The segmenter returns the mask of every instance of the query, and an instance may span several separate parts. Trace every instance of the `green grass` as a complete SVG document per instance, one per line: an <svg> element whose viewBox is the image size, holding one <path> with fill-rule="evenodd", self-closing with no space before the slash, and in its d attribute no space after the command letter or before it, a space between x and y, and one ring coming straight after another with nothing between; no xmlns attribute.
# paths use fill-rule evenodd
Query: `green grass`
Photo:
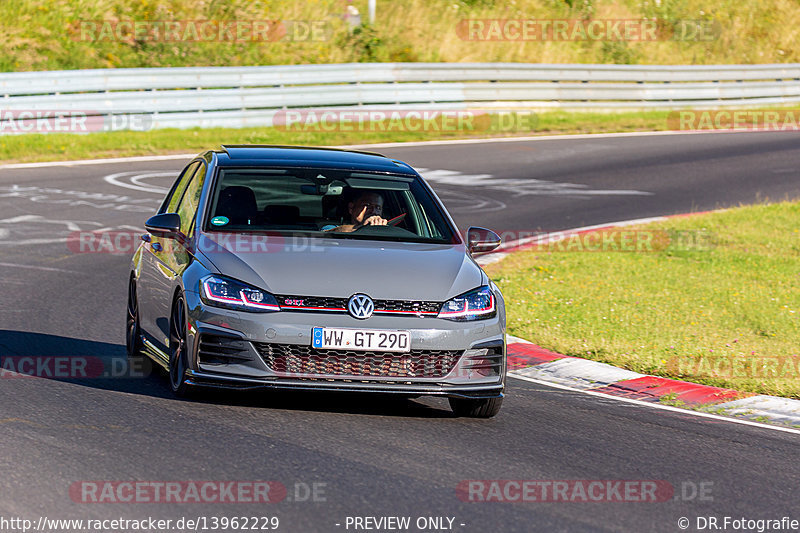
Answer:
<svg viewBox="0 0 800 533"><path fill-rule="evenodd" d="M352 31L344 19L346 3L342 0L316 0L312 2L288 2L276 0L42 0L1 0L0 5L0 71L49 70L96 68L289 64L379 61L514 62L570 63L708 64L797 62L800 58L800 34L791 22L800 18L800 4L795 0L537 0L454 0L436 3L425 0L398 0L378 2L376 22ZM657 20L667 29L688 20L715 25L711 40L614 41L489 41L465 40L457 28L464 19L566 19L590 21L606 19ZM79 32L81 21L188 21L317 21L325 25L325 38L251 42L167 42L133 38L88 40ZM367 0L354 0L353 4L367 19Z"/></svg>
<svg viewBox="0 0 800 533"><path fill-rule="evenodd" d="M643 227L649 230L665 230L670 235L704 235L706 246L655 246L656 251L646 253L557 251L555 246L511 254L504 260L488 267L488 273L501 287L506 298L509 332L560 353L608 363L639 372L687 380L746 391L800 398L800 262L800 202L785 202L741 207L717 213L680 218Z"/></svg>
<svg viewBox="0 0 800 533"><path fill-rule="evenodd" d="M474 131L390 131L340 132L288 131L277 128L256 128L234 129L213 128L185 130L157 130L142 132L127 131L83 134L30 134L0 137L0 161L11 163L178 153L201 151L227 143L314 145L339 145L483 137L497 132L478 128ZM534 126L508 131L506 135L527 135L659 130L669 129L666 111L611 113L575 113L556 111L537 115L526 124Z"/></svg>

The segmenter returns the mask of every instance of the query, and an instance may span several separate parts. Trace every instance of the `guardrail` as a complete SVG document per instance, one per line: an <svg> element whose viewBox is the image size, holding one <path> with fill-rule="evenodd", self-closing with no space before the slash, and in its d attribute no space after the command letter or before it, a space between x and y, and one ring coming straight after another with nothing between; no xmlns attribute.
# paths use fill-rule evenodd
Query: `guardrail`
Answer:
<svg viewBox="0 0 800 533"><path fill-rule="evenodd" d="M229 127L270 126L277 111L293 108L353 107L364 110L371 107L457 109L478 107L510 109L587 108L625 109L780 105L800 101L800 64L701 66L668 66L492 63L386 63L284 66L127 69L6 73L0 75L0 122L29 117L25 112L65 112L92 116L146 119L149 128L225 126ZM14 128L5 127L1 133L14 133Z"/></svg>

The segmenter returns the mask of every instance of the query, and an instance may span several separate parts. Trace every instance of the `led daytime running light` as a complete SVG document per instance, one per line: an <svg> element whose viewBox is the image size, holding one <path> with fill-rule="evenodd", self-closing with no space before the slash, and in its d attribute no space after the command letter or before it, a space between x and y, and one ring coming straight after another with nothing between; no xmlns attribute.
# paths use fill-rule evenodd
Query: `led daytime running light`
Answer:
<svg viewBox="0 0 800 533"><path fill-rule="evenodd" d="M272 311L280 311L280 306L268 303L262 303L256 302L248 297L247 293L255 290L253 289L239 289L239 298L233 297L216 295L210 285L210 283L216 283L223 284L230 283L218 278L210 277L202 281L204 297L213 302L224 304L228 306L240 306L254 309Z"/></svg>
<svg viewBox="0 0 800 533"><path fill-rule="evenodd" d="M460 309L454 310L441 311L438 315L439 318L453 319L479 317L485 315L490 315L494 313L496 309L495 302L495 298L493 293L487 286L455 298L445 304L446 307L448 304L457 302L461 299L461 305ZM477 297L484 291L488 292L489 299L487 304L483 307L470 308L470 299Z"/></svg>

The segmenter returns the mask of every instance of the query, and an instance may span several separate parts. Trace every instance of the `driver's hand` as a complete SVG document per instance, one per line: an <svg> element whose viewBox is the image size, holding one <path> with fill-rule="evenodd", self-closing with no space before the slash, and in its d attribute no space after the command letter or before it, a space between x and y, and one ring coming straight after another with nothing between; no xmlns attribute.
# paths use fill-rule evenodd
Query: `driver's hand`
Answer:
<svg viewBox="0 0 800 533"><path fill-rule="evenodd" d="M379 226L383 226L387 225L387 220L379 216L375 215L366 219L361 226L374 225Z"/></svg>

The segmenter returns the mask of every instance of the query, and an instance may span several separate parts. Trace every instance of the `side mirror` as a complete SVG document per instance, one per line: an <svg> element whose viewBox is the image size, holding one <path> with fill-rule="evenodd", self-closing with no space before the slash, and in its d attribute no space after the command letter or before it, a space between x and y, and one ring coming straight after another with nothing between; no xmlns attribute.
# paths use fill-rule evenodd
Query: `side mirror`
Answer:
<svg viewBox="0 0 800 533"><path fill-rule="evenodd" d="M493 231L480 227L470 227L467 231L467 247L470 253L484 253L489 252L497 248L501 243L501 237Z"/></svg>
<svg viewBox="0 0 800 533"><path fill-rule="evenodd" d="M162 213L152 217L145 222L145 227L148 232L155 235L166 237L174 236L179 233L181 224L180 216L176 213Z"/></svg>

